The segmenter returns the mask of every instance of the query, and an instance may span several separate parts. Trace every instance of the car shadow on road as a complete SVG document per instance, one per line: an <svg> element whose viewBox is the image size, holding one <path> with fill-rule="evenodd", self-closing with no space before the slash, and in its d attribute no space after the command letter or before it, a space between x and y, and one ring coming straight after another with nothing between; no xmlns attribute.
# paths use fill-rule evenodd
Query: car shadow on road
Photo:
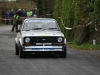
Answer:
<svg viewBox="0 0 100 75"><path fill-rule="evenodd" d="M30 54L26 55L27 56L23 59L36 59L40 58L44 59L49 58L62 58L57 54Z"/></svg>
<svg viewBox="0 0 100 75"><path fill-rule="evenodd" d="M29 54L31 55L27 55L26 58L59 58L59 56L58 55L50 54Z"/></svg>

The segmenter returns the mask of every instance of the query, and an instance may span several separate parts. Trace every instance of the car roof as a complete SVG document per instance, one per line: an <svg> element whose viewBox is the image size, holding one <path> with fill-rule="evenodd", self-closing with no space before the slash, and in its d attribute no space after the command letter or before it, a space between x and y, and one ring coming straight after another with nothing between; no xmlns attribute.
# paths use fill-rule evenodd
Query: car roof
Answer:
<svg viewBox="0 0 100 75"><path fill-rule="evenodd" d="M24 18L24 22L26 20L56 20L52 18L27 18L25 20Z"/></svg>

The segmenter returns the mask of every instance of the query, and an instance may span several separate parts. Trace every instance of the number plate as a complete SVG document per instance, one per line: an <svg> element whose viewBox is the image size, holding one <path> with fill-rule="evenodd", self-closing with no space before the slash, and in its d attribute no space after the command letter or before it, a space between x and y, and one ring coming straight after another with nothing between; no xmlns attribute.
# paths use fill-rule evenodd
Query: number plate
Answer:
<svg viewBox="0 0 100 75"><path fill-rule="evenodd" d="M31 50L40 50L44 51L49 50L54 50L54 48L34 48Z"/></svg>

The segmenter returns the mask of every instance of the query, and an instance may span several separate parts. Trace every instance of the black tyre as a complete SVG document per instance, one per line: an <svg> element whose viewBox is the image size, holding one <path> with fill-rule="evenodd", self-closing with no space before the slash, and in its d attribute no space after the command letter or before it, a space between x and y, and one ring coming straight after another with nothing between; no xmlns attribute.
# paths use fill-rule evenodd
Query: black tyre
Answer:
<svg viewBox="0 0 100 75"><path fill-rule="evenodd" d="M19 57L21 58L25 58L26 56L26 54L23 50L21 46L19 48Z"/></svg>
<svg viewBox="0 0 100 75"><path fill-rule="evenodd" d="M15 54L18 55L19 55L19 49L17 44L15 42Z"/></svg>
<svg viewBox="0 0 100 75"><path fill-rule="evenodd" d="M65 50L59 54L61 58L66 58L67 54L67 49L65 45L63 49Z"/></svg>

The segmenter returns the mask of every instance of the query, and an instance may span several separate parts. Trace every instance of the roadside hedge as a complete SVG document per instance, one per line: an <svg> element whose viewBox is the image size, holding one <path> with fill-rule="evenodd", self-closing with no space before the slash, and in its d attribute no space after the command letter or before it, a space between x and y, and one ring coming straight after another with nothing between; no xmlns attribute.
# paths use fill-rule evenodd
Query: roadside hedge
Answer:
<svg viewBox="0 0 100 75"><path fill-rule="evenodd" d="M94 39L98 42L96 43L100 43L100 32L99 34L100 26L99 22L100 20L100 0L36 0L36 4L38 9L39 9L39 16L44 17L48 17L55 18L58 22L62 31L65 35L68 41L70 41L74 42L78 44L84 44L82 43L92 42L93 38ZM71 30L66 30L63 25L64 22L65 27L68 27L73 29ZM49 16L47 15L48 13L49 15Z"/></svg>

